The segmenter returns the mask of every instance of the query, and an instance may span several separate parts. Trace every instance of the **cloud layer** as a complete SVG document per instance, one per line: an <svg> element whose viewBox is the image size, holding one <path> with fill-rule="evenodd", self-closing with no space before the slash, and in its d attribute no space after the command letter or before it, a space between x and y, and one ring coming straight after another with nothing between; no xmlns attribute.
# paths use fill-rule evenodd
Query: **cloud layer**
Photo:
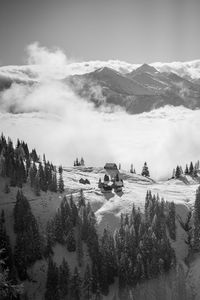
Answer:
<svg viewBox="0 0 200 300"><path fill-rule="evenodd" d="M152 176L156 178L168 177L176 164L184 164L189 161L199 159L200 147L199 135L200 119L200 111L193 111L180 107L176 108L167 107L138 115L129 115L122 111L110 113L95 111L92 105L79 98L68 86L58 79L63 78L67 74L75 72L82 72L91 68L102 66L103 62L83 63L72 62L59 50L52 51L35 44L28 47L28 62L32 65L27 65L26 70L20 73L27 77L27 70L34 70L36 84L31 85L14 83L11 88L1 93L0 98L0 115L1 131L15 139L19 137L28 141L31 147L36 147L41 154L45 152L47 156L57 164L72 165L74 158L84 156L87 165L101 166L108 161L120 162L123 168L129 170L131 162L139 173L145 160L148 162ZM119 71L131 70L132 65L124 63L109 61L110 65ZM96 86L94 92L101 93ZM16 68L14 73L16 77Z"/></svg>

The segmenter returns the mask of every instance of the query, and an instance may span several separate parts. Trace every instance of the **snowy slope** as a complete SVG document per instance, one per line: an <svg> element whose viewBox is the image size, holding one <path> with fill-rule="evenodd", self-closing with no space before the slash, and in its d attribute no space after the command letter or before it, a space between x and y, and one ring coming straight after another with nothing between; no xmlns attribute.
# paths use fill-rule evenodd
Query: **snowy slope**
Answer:
<svg viewBox="0 0 200 300"><path fill-rule="evenodd" d="M132 209L133 203L143 211L145 198L147 190L151 190L153 194L159 194L160 198L163 198L167 201L173 201L178 205L187 207L193 204L197 183L193 181L193 184L186 184L179 180L172 180L156 182L150 178L146 178L140 175L130 173L125 171L121 171L122 177L124 181L124 188L122 194L110 193L103 195L98 187L98 182L99 178L103 179L105 172L104 168L92 168L76 167L74 168L64 168L64 178L66 187L74 193L74 195L78 195L77 190L83 189L86 198L91 204L94 211L95 211L100 231L108 225L113 232L118 225L121 213L130 213ZM91 185L84 185L78 182L80 178L89 179Z"/></svg>
<svg viewBox="0 0 200 300"><path fill-rule="evenodd" d="M82 187L87 202L89 201L96 214L100 234L104 228L108 226L113 231L119 226L120 214L124 212L130 213L132 208L133 203L143 211L146 191L150 190L154 193L159 193L160 197L164 197L165 200L176 202L176 212L184 221L188 211L187 207L193 205L195 191L198 183L186 184L178 180L173 180L156 182L150 178L146 178L140 175L130 173L122 170L121 173L124 183L124 189L121 195L113 193L103 195L98 187L98 182L99 178L103 178L105 171L102 167L98 168L94 167L65 167L63 174L66 189L65 190L67 198L72 192L75 200L78 200L79 192ZM54 215L60 204L62 198L60 194L50 193L41 193L41 197L36 197L27 184L23 189L25 196L27 196L30 202L32 210L40 225L41 231L44 235L44 230L48 219ZM42 299L45 288L47 265L46 261L42 260L35 263L33 267L29 270L29 274L33 282L25 282L25 286L29 291L30 299ZM2 191L6 180L0 177L0 209L5 209L6 221L6 227L11 238L12 246L14 246L14 242L15 236L13 230L13 210L17 188L11 188L10 194L6 194ZM186 234L177 222L177 241L172 243L179 263L182 262L189 252L186 243L185 245ZM174 274L170 274L168 279L161 278L155 281L144 283L143 291L146 295L150 292L152 296L148 299L157 299L157 285L164 285L170 296L170 282L174 280ZM54 259L59 266L64 256L69 263L72 271L75 265L76 258L76 254L70 253L61 245L57 245L54 249ZM188 283L194 294L200 295L200 291L197 285L197 281L199 274L194 262L191 269L187 269L186 265L184 274L188 272ZM117 282L111 288L109 296L104 299L111 300L115 294ZM91 184L85 185L79 183L80 178L88 179ZM138 300L143 299L143 294L140 289L134 292L139 293ZM88 261L88 256L86 248L84 261ZM194 284L191 286L192 277L196 278Z"/></svg>

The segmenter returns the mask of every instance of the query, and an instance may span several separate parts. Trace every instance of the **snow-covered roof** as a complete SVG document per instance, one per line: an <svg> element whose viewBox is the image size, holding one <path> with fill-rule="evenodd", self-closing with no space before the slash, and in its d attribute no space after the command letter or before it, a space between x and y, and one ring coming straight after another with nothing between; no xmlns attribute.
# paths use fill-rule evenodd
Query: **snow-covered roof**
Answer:
<svg viewBox="0 0 200 300"><path fill-rule="evenodd" d="M114 163L106 163L104 167L104 169L118 170L117 165Z"/></svg>

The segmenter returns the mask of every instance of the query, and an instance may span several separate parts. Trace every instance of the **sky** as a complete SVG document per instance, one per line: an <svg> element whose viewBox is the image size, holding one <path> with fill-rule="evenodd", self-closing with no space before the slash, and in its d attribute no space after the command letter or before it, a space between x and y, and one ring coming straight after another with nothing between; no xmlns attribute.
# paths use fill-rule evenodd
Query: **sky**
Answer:
<svg viewBox="0 0 200 300"><path fill-rule="evenodd" d="M133 63L148 63L158 61L166 62L177 61L187 61L199 58L200 48L199 30L200 28L200 0L194 0L83 0L20 0L14 1L0 0L0 65L19 64L26 64L26 55L25 50L28 45L34 42L38 42L39 44L52 49L60 48L71 58L80 61L117 59Z"/></svg>

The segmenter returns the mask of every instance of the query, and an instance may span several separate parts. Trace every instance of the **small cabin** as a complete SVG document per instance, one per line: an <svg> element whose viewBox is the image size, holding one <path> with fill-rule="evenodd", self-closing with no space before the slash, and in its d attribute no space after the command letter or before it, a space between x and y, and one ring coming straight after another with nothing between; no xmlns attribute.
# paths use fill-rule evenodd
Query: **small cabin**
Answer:
<svg viewBox="0 0 200 300"><path fill-rule="evenodd" d="M106 169L106 173L104 176L103 182L102 182L100 177L99 181L98 186L101 190L103 194L104 193L112 192L112 188L117 193L122 191L123 184L123 180L120 178L121 176L116 164L114 163L106 163L104 167L105 171Z"/></svg>
<svg viewBox="0 0 200 300"><path fill-rule="evenodd" d="M109 176L111 177L111 180L114 180L118 174L119 177L119 171L116 164L114 163L106 163L104 167L104 168Z"/></svg>

